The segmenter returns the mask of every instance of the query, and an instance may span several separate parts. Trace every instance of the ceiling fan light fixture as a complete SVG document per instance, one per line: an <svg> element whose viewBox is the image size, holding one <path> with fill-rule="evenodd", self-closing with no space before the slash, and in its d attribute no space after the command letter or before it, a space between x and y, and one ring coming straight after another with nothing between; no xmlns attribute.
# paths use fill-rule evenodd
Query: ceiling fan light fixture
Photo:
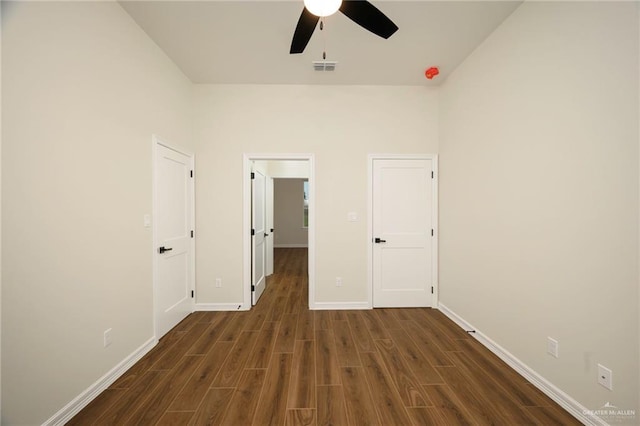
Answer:
<svg viewBox="0 0 640 426"><path fill-rule="evenodd" d="M317 16L322 17L330 16L338 11L342 3L342 0L304 0L304 4L308 11Z"/></svg>

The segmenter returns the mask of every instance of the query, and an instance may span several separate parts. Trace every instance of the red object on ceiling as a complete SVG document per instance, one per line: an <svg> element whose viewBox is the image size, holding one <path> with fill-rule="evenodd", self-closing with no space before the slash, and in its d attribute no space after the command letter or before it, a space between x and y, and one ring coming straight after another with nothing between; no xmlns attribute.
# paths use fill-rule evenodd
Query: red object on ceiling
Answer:
<svg viewBox="0 0 640 426"><path fill-rule="evenodd" d="M439 70L438 67L430 67L425 71L425 75L427 79L431 80L432 79L439 74Z"/></svg>

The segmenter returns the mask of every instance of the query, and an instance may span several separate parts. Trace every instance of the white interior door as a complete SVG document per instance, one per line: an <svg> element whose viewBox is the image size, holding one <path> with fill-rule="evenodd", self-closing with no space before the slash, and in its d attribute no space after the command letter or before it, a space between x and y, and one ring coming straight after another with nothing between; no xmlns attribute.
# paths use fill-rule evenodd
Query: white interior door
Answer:
<svg viewBox="0 0 640 426"><path fill-rule="evenodd" d="M193 157L156 143L155 174L155 257L155 297L156 338L160 338L185 317L193 311L193 250L192 239L193 179L192 175L193 165Z"/></svg>
<svg viewBox="0 0 640 426"><path fill-rule="evenodd" d="M373 209L372 213L373 237L373 307L424 307L431 306L432 282L432 177L432 159L373 159Z"/></svg>
<svg viewBox="0 0 640 426"><path fill-rule="evenodd" d="M266 178L261 172L256 170L252 175L252 288L252 305L255 305L265 289L266 281L266 210L265 204L266 196Z"/></svg>
<svg viewBox="0 0 640 426"><path fill-rule="evenodd" d="M269 276L273 274L274 270L274 243L275 239L274 230L274 179L267 176L266 179L266 225L268 237L266 239L266 275Z"/></svg>

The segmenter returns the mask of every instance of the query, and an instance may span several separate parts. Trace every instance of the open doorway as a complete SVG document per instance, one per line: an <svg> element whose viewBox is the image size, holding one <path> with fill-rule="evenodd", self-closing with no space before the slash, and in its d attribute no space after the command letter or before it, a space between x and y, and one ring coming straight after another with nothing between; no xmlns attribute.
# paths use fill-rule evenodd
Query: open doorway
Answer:
<svg viewBox="0 0 640 426"><path fill-rule="evenodd" d="M261 293L268 285L268 277L274 270L274 258L280 250L299 248L307 252L308 288L308 307L312 309L315 303L314 266L315 252L314 215L314 158L312 154L244 154L243 165L243 227L245 234L243 241L243 265L244 269L243 280L243 309L249 309L253 304L257 303ZM291 239L292 235L281 234L275 224L274 209L276 186L280 183L286 191L286 187L299 185L299 218L295 219L296 225L306 237L306 241ZM264 188L255 188L257 181L261 186L264 180ZM265 230L257 233L255 226ZM292 201L295 195L287 194ZM261 179L255 180L258 173ZM263 224L260 218L265 218Z"/></svg>

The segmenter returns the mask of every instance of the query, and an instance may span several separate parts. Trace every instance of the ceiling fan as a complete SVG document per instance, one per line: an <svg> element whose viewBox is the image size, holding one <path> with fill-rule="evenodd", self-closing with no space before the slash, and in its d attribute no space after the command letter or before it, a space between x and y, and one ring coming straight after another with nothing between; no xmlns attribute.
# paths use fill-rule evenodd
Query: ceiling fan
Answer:
<svg viewBox="0 0 640 426"><path fill-rule="evenodd" d="M397 31L398 27L384 14L378 9L366 0L304 0L305 6L298 21L293 37L290 50L290 54L295 54L302 53L306 47L312 35L319 20L334 13L338 10L359 25L371 32L385 39L387 39Z"/></svg>

